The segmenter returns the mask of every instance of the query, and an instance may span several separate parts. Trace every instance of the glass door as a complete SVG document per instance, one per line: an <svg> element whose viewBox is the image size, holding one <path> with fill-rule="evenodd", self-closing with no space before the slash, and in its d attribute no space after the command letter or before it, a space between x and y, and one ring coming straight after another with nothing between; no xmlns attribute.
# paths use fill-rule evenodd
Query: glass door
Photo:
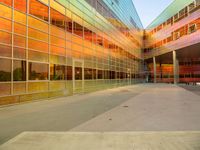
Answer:
<svg viewBox="0 0 200 150"><path fill-rule="evenodd" d="M73 61L73 92L74 94L83 93L84 89L84 65L83 60L75 59Z"/></svg>

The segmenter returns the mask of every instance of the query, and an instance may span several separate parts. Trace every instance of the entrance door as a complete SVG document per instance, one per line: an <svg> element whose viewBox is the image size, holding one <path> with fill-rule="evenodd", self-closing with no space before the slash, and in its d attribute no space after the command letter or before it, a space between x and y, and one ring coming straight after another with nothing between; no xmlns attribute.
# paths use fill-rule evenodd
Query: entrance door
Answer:
<svg viewBox="0 0 200 150"><path fill-rule="evenodd" d="M74 94L83 93L84 89L84 65L83 60L75 59L73 61L73 92Z"/></svg>

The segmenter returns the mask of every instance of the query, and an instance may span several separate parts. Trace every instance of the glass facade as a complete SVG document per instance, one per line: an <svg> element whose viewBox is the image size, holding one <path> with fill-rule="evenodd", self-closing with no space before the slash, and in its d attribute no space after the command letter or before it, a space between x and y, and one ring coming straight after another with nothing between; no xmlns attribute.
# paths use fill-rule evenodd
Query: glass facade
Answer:
<svg viewBox="0 0 200 150"><path fill-rule="evenodd" d="M109 0L111 1L95 0L96 1L80 0L73 1L67 0L0 0L0 105L26 101L51 97L64 96L70 95L78 93L89 92L136 83L141 81L140 74L143 62L141 49L143 41L142 42L143 31L142 26L131 0L117 1ZM129 3L127 13L125 13L127 8L123 7Z"/></svg>

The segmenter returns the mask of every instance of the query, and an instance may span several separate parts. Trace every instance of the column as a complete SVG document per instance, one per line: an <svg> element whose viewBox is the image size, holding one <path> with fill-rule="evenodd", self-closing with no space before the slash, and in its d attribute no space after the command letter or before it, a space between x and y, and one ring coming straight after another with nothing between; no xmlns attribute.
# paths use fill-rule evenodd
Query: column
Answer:
<svg viewBox="0 0 200 150"><path fill-rule="evenodd" d="M173 65L174 79L174 84L177 84L179 81L179 61L177 59L176 51L173 51Z"/></svg>
<svg viewBox="0 0 200 150"><path fill-rule="evenodd" d="M157 58L153 57L153 63L154 75L154 83L156 83L157 74L156 65L156 59Z"/></svg>

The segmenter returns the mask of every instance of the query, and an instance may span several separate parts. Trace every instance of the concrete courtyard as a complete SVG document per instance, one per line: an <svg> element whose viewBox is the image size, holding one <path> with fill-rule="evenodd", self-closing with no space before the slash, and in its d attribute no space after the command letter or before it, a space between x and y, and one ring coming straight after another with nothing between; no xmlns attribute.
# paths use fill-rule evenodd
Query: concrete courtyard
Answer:
<svg viewBox="0 0 200 150"><path fill-rule="evenodd" d="M23 104L0 108L0 144L3 144L0 149L9 148L13 141L6 143L7 141L24 132L31 131L34 132L27 135L31 136L37 136L33 133L38 130L43 135L51 137L63 132L70 131L69 134L82 132L93 133L99 133L106 132L119 133L123 132L122 137L124 133L129 133L141 131L156 132L156 133L172 131L179 132L179 131L186 132L191 132L200 131L200 102L199 87L180 86L169 84L139 84L134 86L123 87L82 95L78 95L69 97L59 98L52 100L39 101L31 103L27 103ZM198 137L198 141L200 141L199 136L195 136L195 143ZM52 133L49 136L48 132ZM104 140L107 136L106 134Z"/></svg>

